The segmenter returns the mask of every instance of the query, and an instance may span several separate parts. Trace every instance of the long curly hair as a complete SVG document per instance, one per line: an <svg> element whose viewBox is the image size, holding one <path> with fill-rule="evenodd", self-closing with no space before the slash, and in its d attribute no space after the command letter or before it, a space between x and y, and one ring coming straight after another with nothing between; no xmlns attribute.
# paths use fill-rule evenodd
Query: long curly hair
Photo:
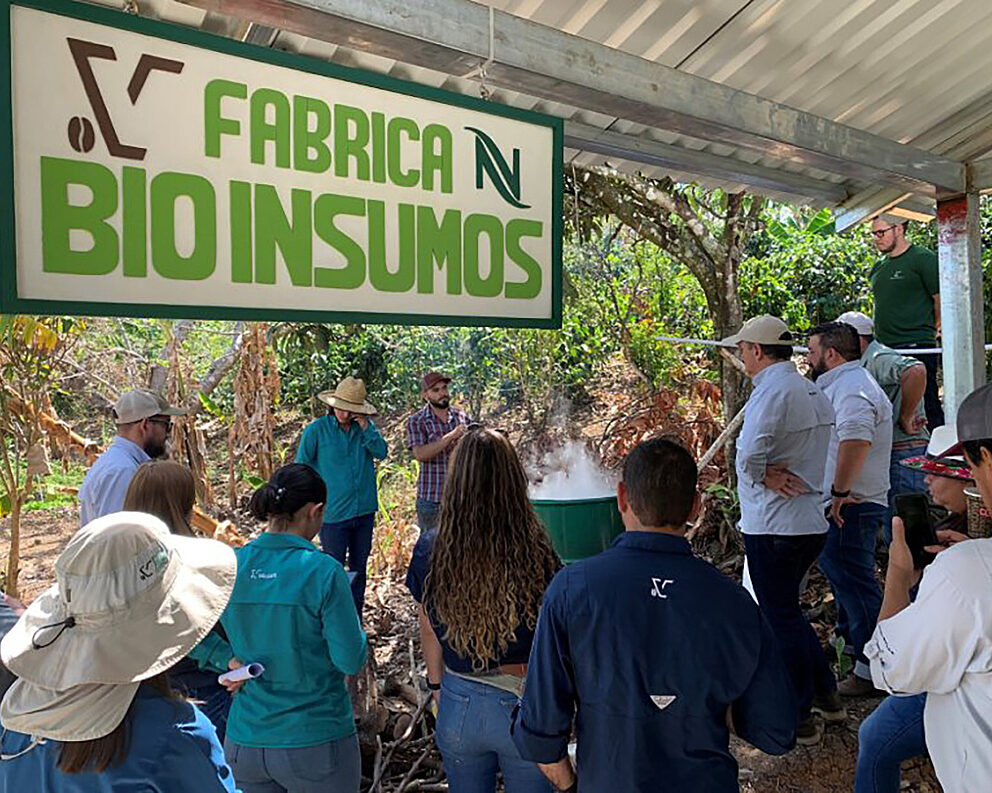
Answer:
<svg viewBox="0 0 992 793"><path fill-rule="evenodd" d="M562 564L528 499L527 480L519 458L509 441L496 431L479 428L467 431L458 443L449 465L441 503L438 531L426 576L424 602L446 628L445 641L460 655L470 659L475 670L482 670L506 651L521 623L534 629L545 588Z"/></svg>

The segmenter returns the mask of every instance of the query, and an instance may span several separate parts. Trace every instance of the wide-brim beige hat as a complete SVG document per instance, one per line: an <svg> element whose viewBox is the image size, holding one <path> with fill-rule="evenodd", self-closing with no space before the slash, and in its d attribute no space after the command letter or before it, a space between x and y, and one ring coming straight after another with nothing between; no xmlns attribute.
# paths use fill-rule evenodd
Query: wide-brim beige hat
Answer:
<svg viewBox="0 0 992 793"><path fill-rule="evenodd" d="M330 406L360 414L373 415L378 411L366 400L367 392L363 379L348 377L340 382L336 389L322 392L318 394L318 399Z"/></svg>
<svg viewBox="0 0 992 793"><path fill-rule="evenodd" d="M726 337L719 342L719 346L734 347L740 342L748 342L770 346L787 345L791 346L794 342L794 338L784 321L776 317L766 314L748 320L736 334Z"/></svg>
<svg viewBox="0 0 992 793"><path fill-rule="evenodd" d="M60 741L86 741L104 737L114 731L123 720L141 683L117 684L95 684L74 686L62 691L44 688L18 678L8 690L0 706L0 719L4 728L37 737Z"/></svg>
<svg viewBox="0 0 992 793"><path fill-rule="evenodd" d="M220 618L230 598L236 578L236 559L233 549L217 541L173 535L161 520L141 512L120 512L94 520L74 535L56 562L56 583L34 600L0 644L0 659L22 681L14 694L13 686L0 709L5 726L36 734L40 711L69 709L61 717L71 722L80 701L90 701L94 725L101 717L111 719L122 702L130 703L138 683L170 668L206 636ZM75 687L89 687L91 691L69 691ZM116 691L101 691L103 683Z"/></svg>

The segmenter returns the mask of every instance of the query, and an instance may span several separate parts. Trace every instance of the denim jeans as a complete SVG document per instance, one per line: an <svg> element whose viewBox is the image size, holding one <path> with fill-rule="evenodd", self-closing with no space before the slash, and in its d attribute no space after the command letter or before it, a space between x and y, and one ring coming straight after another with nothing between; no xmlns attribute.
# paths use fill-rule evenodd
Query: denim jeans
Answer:
<svg viewBox="0 0 992 793"><path fill-rule="evenodd" d="M838 631L855 653L855 673L862 678L870 679L870 673L863 649L874 630L882 600L882 594L875 570L875 556L876 538L888 514L887 506L866 502L846 505L842 510L843 526L838 526L830 519L826 543L817 560L831 587L838 610Z"/></svg>
<svg viewBox="0 0 992 793"><path fill-rule="evenodd" d="M295 748L263 748L242 746L227 740L224 745L225 754L233 772L236 785L244 793L358 793L361 779L361 758L357 734L311 747Z"/></svg>
<svg viewBox="0 0 992 793"><path fill-rule="evenodd" d="M367 576L367 563L371 550L375 514L371 513L338 522L323 523L320 530L320 538L322 550L336 559L355 575L351 583L352 594L360 620L362 615Z"/></svg>
<svg viewBox="0 0 992 793"><path fill-rule="evenodd" d="M800 584L825 544L826 534L790 536L769 534L763 535L744 534L744 540L750 578L759 607L776 636L797 697L798 718L804 721L809 715L814 694L825 694L836 689L836 682L817 636L803 614L800 603Z"/></svg>
<svg viewBox="0 0 992 793"><path fill-rule="evenodd" d="M900 789L900 770L902 761L927 754L924 731L924 708L927 694L905 697L890 696L884 699L862 724L859 730L859 744L857 764L855 774L855 793L897 793Z"/></svg>
<svg viewBox="0 0 992 793"><path fill-rule="evenodd" d="M535 764L522 759L510 735L511 712L519 700L514 694L484 683L466 679L446 672L442 680L441 700L438 712L435 740L444 762L450 793L495 793L497 770L502 773L506 793L551 793L552 787Z"/></svg>
<svg viewBox="0 0 992 793"><path fill-rule="evenodd" d="M900 461L912 457L922 456L926 454L927 444L923 443L917 446L893 449L890 458L890 489L888 494L889 508L887 518L883 525L883 530L886 547L891 543L891 520L894 515L894 499L896 495L908 493L926 492L925 475L922 471L910 469L900 465Z"/></svg>
<svg viewBox="0 0 992 793"><path fill-rule="evenodd" d="M418 524L421 534L437 528L439 519L440 507L440 503L423 499L419 497L416 500L416 509Z"/></svg>

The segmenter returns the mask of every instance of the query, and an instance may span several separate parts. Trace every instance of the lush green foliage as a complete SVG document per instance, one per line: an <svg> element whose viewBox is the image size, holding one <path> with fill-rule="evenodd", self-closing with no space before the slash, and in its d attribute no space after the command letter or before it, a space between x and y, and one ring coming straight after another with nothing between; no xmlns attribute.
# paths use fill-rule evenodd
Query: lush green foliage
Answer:
<svg viewBox="0 0 992 793"><path fill-rule="evenodd" d="M565 247L565 303L562 329L554 332L497 328L459 328L285 323L269 327L277 353L285 404L308 411L320 409L314 396L349 374L365 378L374 404L385 412L410 409L419 404L419 379L426 370L439 369L453 375L458 401L476 415L524 403L532 419L540 422L560 399L582 401L589 383L612 359L623 358L635 367L647 385L675 387L694 377L715 377L713 351L664 341L659 336L712 338L714 331L706 300L696 278L657 247L605 221L590 231L583 242L573 241ZM747 240L739 285L745 317L767 312L780 315L799 332L854 307L871 313L869 271L878 257L865 227L840 235L834 233L831 213L770 206L765 211L763 228ZM111 381L115 367L139 382L143 375L133 362L159 359L167 338L168 323L160 320L91 320L86 333L86 368ZM183 357L196 378L230 345L234 324L226 322L197 322L183 344ZM58 408L72 417L92 410L68 384L58 383L53 398ZM232 402L229 379L210 395L206 411L222 419L231 415ZM992 201L985 200L982 210L986 264L992 267ZM911 236L922 244L936 246L934 225L911 224ZM992 308L992 280L986 279L987 305ZM992 310L987 311L988 332L992 337Z"/></svg>
<svg viewBox="0 0 992 793"><path fill-rule="evenodd" d="M748 241L748 256L741 264L740 291L746 317L767 313L782 317L793 329L800 332L832 319L847 310L861 310L871 314L871 292L868 278L872 265L879 259L865 227L843 235L834 234L832 219L825 211L809 217L785 208L778 208L778 216Z"/></svg>

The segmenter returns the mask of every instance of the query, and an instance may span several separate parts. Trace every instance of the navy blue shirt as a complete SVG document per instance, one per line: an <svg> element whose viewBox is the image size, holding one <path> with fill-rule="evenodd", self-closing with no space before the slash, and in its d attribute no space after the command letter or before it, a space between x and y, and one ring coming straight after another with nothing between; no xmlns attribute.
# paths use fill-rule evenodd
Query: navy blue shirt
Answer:
<svg viewBox="0 0 992 793"><path fill-rule="evenodd" d="M436 636L442 648L445 666L451 671L459 673L473 673L492 670L504 664L527 664L535 632L522 623L515 630L514 641L509 644L506 651L482 670L473 669L472 660L458 654L444 639L446 630L427 603L425 608ZM434 529L423 533L418 539L413 552L406 579L406 585L414 599L423 605L424 585L429 567L430 557L438 531Z"/></svg>
<svg viewBox="0 0 992 793"><path fill-rule="evenodd" d="M145 684L138 688L131 711L131 729L128 753L122 764L98 774L90 772L67 774L56 769L61 744L56 741L47 741L31 748L31 737L15 732L4 732L0 750L6 756L20 755L11 759L0 760L0 793L157 793L237 793L235 781L213 726L204 714L189 702L166 699Z"/></svg>
<svg viewBox="0 0 992 793"><path fill-rule="evenodd" d="M693 554L688 541L674 535L626 531L607 551L559 571L546 592L530 657L525 694L511 731L523 759L551 764L565 756L574 717L577 731L577 774L581 793L686 793L726 793L739 791L737 765L728 748L727 708L731 707L736 733L756 747L772 754L783 754L794 746L798 708L773 634L745 589Z"/></svg>

